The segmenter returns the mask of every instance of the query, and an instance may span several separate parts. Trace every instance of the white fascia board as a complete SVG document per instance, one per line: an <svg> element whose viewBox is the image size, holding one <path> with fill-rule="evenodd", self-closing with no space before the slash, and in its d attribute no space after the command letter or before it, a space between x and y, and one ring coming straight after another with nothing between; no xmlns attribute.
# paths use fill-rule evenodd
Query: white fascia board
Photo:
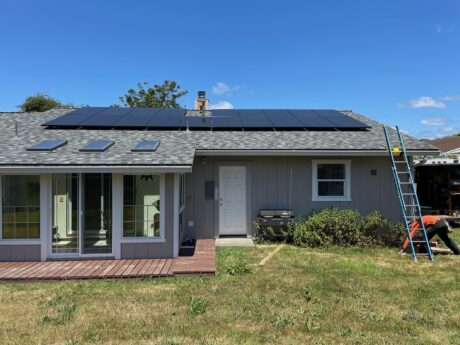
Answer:
<svg viewBox="0 0 460 345"><path fill-rule="evenodd" d="M145 173L183 173L192 172L192 168L191 164L186 166L0 166L0 174L14 174L19 173L29 174L33 173L37 174L50 173Z"/></svg>
<svg viewBox="0 0 460 345"><path fill-rule="evenodd" d="M289 149L283 150L198 150L196 152L196 156L348 156L389 156L388 151L384 150L287 150ZM422 151L408 150L406 152L408 156L424 156L428 155L435 156L439 155L439 151Z"/></svg>
<svg viewBox="0 0 460 345"><path fill-rule="evenodd" d="M444 153L443 154L443 155L458 154L460 153L460 148L455 148L457 149L453 149Z"/></svg>

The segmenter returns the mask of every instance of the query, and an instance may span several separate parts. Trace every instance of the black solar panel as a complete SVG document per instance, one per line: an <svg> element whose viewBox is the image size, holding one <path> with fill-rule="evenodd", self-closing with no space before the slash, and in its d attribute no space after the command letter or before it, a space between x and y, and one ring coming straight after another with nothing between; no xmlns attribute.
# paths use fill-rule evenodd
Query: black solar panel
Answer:
<svg viewBox="0 0 460 345"><path fill-rule="evenodd" d="M48 122L44 125L51 126L57 126L61 127L72 126L78 126L78 124L92 116L84 115L77 115L73 116L69 115L65 115L61 117Z"/></svg>
<svg viewBox="0 0 460 345"><path fill-rule="evenodd" d="M223 109L208 111L205 117L196 112L190 112L187 116L185 109L130 108L87 108L78 109L42 125L57 128L108 128L165 129L197 129L258 130L302 130L307 129L318 130L322 129L359 130L371 127L353 118L335 110L263 109Z"/></svg>
<svg viewBox="0 0 460 345"><path fill-rule="evenodd" d="M146 128L151 120L152 120L156 113L158 113L160 109L150 108L135 108L130 110L131 111L114 123L113 127L119 127L123 128L127 127L138 128Z"/></svg>
<svg viewBox="0 0 460 345"><path fill-rule="evenodd" d="M274 109L264 110L264 112L273 124L278 128L300 128L305 127L305 124L296 117L288 110Z"/></svg>
<svg viewBox="0 0 460 345"><path fill-rule="evenodd" d="M200 129L198 128L205 129L212 128L213 126L213 118L209 116L184 116L180 124L180 128L183 128L188 129L186 128Z"/></svg>
<svg viewBox="0 0 460 345"><path fill-rule="evenodd" d="M213 119L213 123L215 128L236 128L240 129L243 128L243 124L239 115L238 111L233 109L221 109L219 110L213 110L212 113Z"/></svg>
<svg viewBox="0 0 460 345"><path fill-rule="evenodd" d="M259 129L268 128L272 128L276 127L274 124L267 116L262 110L255 110L238 110L244 128L261 128Z"/></svg>
<svg viewBox="0 0 460 345"><path fill-rule="evenodd" d="M336 128L335 124L334 124L318 114L311 110L289 110L290 113L300 121L304 124L304 127L309 128Z"/></svg>
<svg viewBox="0 0 460 345"><path fill-rule="evenodd" d="M74 116L79 115L85 115L92 116L104 110L109 109L113 109L115 108L99 107L82 107L84 108L79 108L66 115L70 115Z"/></svg>
<svg viewBox="0 0 460 345"><path fill-rule="evenodd" d="M133 109L130 108L108 108L87 119L82 122L82 125L90 127L109 127L114 125L118 121L126 115Z"/></svg>
<svg viewBox="0 0 460 345"><path fill-rule="evenodd" d="M314 110L314 112L336 125L336 128L367 128L370 127L363 124L363 123L339 112L334 110Z"/></svg>
<svg viewBox="0 0 460 345"><path fill-rule="evenodd" d="M159 109L159 110L148 124L149 127L166 128L180 128L182 121L186 111L185 109Z"/></svg>

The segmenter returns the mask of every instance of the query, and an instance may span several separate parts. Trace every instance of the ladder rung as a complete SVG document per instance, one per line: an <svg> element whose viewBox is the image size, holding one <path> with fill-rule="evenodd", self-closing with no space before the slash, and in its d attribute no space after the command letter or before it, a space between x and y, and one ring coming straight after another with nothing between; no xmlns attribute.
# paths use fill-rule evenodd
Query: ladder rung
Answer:
<svg viewBox="0 0 460 345"><path fill-rule="evenodd" d="M405 207L415 207L419 205L417 205L405 205Z"/></svg>
<svg viewBox="0 0 460 345"><path fill-rule="evenodd" d="M412 184L412 182L400 182L400 184Z"/></svg>
<svg viewBox="0 0 460 345"><path fill-rule="evenodd" d="M414 193L402 193L402 195L417 195Z"/></svg>
<svg viewBox="0 0 460 345"><path fill-rule="evenodd" d="M398 174L408 174L411 172L407 171L397 171Z"/></svg>
<svg viewBox="0 0 460 345"><path fill-rule="evenodd" d="M406 161L401 161L397 160L399 161L395 161L395 163L406 163Z"/></svg>

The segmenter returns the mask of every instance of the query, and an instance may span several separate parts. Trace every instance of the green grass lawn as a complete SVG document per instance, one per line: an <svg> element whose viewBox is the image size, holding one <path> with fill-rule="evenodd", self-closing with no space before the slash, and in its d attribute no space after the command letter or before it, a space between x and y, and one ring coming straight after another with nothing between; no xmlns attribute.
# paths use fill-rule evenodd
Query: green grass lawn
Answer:
<svg viewBox="0 0 460 345"><path fill-rule="evenodd" d="M416 263L398 255L395 249L301 249L287 245L263 267L254 266L274 248L263 246L255 248L218 249L218 274L211 278L150 279L142 280L73 281L48 283L0 284L0 344L83 344L90 343L123 344L367 344L460 344L460 256L439 256L431 263L423 259ZM460 230L454 236L460 243Z"/></svg>

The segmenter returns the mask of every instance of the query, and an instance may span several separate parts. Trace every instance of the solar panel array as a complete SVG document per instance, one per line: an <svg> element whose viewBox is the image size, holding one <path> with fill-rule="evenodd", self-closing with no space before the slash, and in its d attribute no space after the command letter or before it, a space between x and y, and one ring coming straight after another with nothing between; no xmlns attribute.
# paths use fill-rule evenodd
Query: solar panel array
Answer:
<svg viewBox="0 0 460 345"><path fill-rule="evenodd" d="M42 125L54 128L84 128L91 129L95 128L108 129L124 128L141 129L159 129L242 130L281 130L314 129L363 130L371 127L353 118L335 110L311 110L265 109L261 110L255 109L228 109L212 110L212 116L187 116L187 109L129 108L109 108L87 107L78 109L48 122Z"/></svg>

